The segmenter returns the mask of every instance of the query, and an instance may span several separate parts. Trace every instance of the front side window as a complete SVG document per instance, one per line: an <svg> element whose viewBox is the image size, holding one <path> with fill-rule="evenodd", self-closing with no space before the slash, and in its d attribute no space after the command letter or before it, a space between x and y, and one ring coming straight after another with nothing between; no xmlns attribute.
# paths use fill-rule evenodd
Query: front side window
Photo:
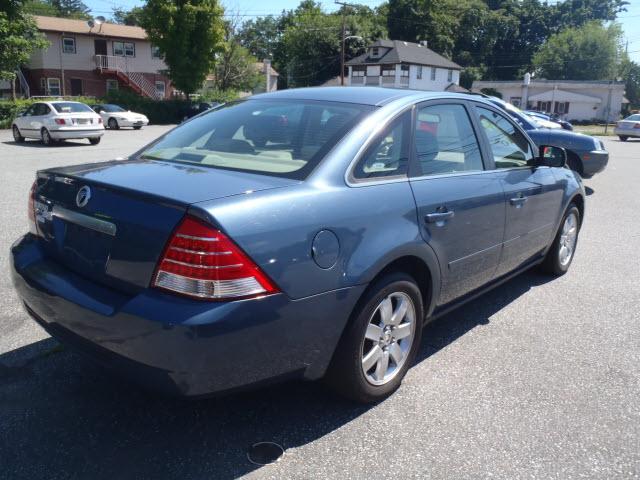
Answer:
<svg viewBox="0 0 640 480"><path fill-rule="evenodd" d="M60 79L58 78L47 78L47 94L53 96L57 96L61 95L61 90Z"/></svg>
<svg viewBox="0 0 640 480"><path fill-rule="evenodd" d="M470 120L465 107L459 104L441 104L418 108L415 127L416 176L436 175L460 172L482 171L483 165L479 145Z"/></svg>
<svg viewBox="0 0 640 480"><path fill-rule="evenodd" d="M410 114L406 113L392 122L376 139L373 143L367 150L356 166L353 172L354 179L366 179L382 177L390 177L406 175L408 171L408 160L409 156L408 149L408 125L410 121Z"/></svg>
<svg viewBox="0 0 640 480"><path fill-rule="evenodd" d="M63 37L62 41L63 53L68 54L74 54L76 53L76 49L75 38L71 37Z"/></svg>
<svg viewBox="0 0 640 480"><path fill-rule="evenodd" d="M296 100L263 100L255 99L231 103L204 114L175 129L142 153L141 157L190 164L297 179L304 179L320 162L332 147L368 113L374 108L366 105Z"/></svg>
<svg viewBox="0 0 640 480"><path fill-rule="evenodd" d="M530 144L523 134L517 129L513 123L503 116L491 110L481 107L475 107L479 118L480 123L489 141L493 156L496 168L509 168L529 166L534 156Z"/></svg>

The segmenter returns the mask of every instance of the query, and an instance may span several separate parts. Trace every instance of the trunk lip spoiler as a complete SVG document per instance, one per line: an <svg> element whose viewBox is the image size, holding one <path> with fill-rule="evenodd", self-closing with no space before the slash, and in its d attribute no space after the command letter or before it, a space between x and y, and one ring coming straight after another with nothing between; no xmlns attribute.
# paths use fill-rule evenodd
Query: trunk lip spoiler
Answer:
<svg viewBox="0 0 640 480"><path fill-rule="evenodd" d="M67 221L104 234L112 236L116 236L117 229L114 223L99 219L89 215L83 214L57 205L53 205L52 215Z"/></svg>

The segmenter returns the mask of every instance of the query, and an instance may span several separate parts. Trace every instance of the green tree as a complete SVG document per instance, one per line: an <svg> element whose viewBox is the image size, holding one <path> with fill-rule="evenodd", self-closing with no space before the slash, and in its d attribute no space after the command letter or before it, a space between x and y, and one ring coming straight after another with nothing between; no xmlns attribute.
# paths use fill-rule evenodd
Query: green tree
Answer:
<svg viewBox="0 0 640 480"><path fill-rule="evenodd" d="M23 3L18 0L5 0L0 9L0 52L0 79L12 82L16 79L16 70L28 61L32 53L37 50L46 48L49 44L38 30L32 18L23 11Z"/></svg>
<svg viewBox="0 0 640 480"><path fill-rule="evenodd" d="M80 0L48 0L51 4L58 12L57 16L68 18L75 18L80 19L91 18L90 9Z"/></svg>
<svg viewBox="0 0 640 480"><path fill-rule="evenodd" d="M605 27L595 20L577 28L568 28L550 37L534 56L532 62L536 72L540 76L551 79L594 80L610 79L616 72L616 60L620 50L620 42L622 31L619 25L614 23Z"/></svg>
<svg viewBox="0 0 640 480"><path fill-rule="evenodd" d="M132 9L126 10L122 8L113 8L112 22L116 23L131 26L139 26L141 23L142 7L133 7Z"/></svg>
<svg viewBox="0 0 640 480"><path fill-rule="evenodd" d="M217 0L148 0L141 14L141 25L146 31L151 42L158 47L168 67L168 75L175 87L188 95L199 89L206 77L214 68L216 54L222 51L224 33L223 10Z"/></svg>
<svg viewBox="0 0 640 480"><path fill-rule="evenodd" d="M241 45L247 49L252 55L261 60L272 57L280 42L286 25L283 20L283 16L278 17L272 16L267 16L249 20L244 23L240 28L237 34L237 39Z"/></svg>
<svg viewBox="0 0 640 480"><path fill-rule="evenodd" d="M31 0L24 3L24 12L30 14L34 15L53 16L58 16L58 10L49 2L45 0Z"/></svg>
<svg viewBox="0 0 640 480"><path fill-rule="evenodd" d="M622 78L625 83L625 94L630 103L629 108L636 109L640 108L640 64L637 63L630 60L626 54L625 54L618 68L618 74L620 78Z"/></svg>

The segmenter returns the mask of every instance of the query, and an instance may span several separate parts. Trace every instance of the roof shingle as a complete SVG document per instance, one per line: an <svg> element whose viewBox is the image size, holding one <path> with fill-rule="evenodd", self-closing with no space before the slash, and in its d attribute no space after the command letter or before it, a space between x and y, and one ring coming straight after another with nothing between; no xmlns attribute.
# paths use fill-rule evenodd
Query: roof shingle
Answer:
<svg viewBox="0 0 640 480"><path fill-rule="evenodd" d="M115 24L105 22L90 29L85 20L70 19L64 18L41 16L34 16L38 29L44 31L60 32L111 37L138 39L142 40L147 39L146 31L140 27Z"/></svg>
<svg viewBox="0 0 640 480"><path fill-rule="evenodd" d="M390 49L380 57L372 59L369 55L369 50L364 54L354 58L345 63L348 65L387 64L408 63L413 64L445 68L458 70L462 70L462 67L454 62L445 58L427 47L419 44L397 40L378 40L368 47L381 47Z"/></svg>

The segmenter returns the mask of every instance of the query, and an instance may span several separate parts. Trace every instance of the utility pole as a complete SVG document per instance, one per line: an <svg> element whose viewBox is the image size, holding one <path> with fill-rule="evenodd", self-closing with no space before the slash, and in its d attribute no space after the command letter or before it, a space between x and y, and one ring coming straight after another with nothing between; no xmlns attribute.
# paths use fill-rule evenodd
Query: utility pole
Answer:
<svg viewBox="0 0 640 480"><path fill-rule="evenodd" d="M338 0L335 0L335 4L341 5L343 7L342 12L342 17L341 40L341 51L340 74L340 82L341 86L344 86L344 77L345 57L346 23L345 12L348 5L346 2L342 2Z"/></svg>

